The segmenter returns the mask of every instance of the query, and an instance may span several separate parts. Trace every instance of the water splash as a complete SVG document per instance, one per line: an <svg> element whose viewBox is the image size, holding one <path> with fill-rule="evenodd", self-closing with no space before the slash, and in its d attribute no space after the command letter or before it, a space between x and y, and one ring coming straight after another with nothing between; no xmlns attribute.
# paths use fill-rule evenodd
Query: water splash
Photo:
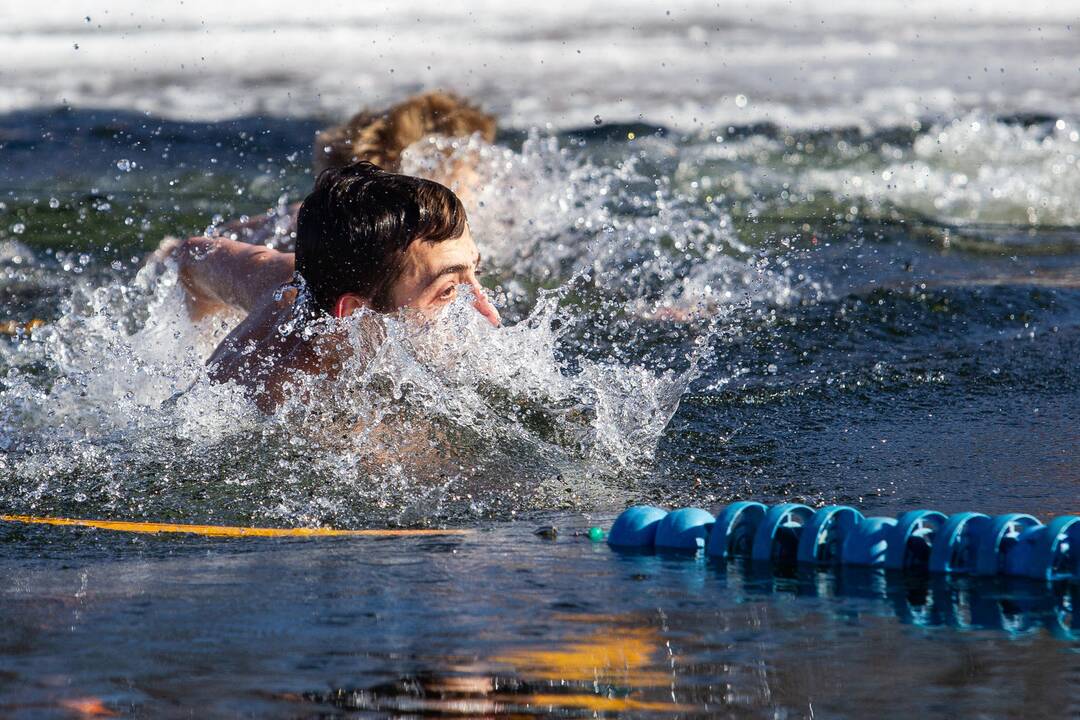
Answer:
<svg viewBox="0 0 1080 720"><path fill-rule="evenodd" d="M493 329L461 298L434 323L418 323L404 316L362 316L329 331L344 333L355 351L334 380L316 376L298 383L290 399L272 416L261 415L238 387L210 383L202 363L237 318L196 326L187 321L174 268L146 267L130 281L115 271L80 276L58 319L8 354L0 419L4 505L25 511L151 518L363 525L378 522L431 523L480 516L504 517L535 509L619 506L648 467L715 324L672 326L654 312L674 300L693 303L715 291L722 300L784 294L784 281L743 260L751 251L739 245L722 210L685 199L657 166L674 162L668 146L646 143L636 160L611 164L567 152L557 139L532 134L518 151L471 142L431 149L441 158L475 157L486 184L469 199L472 222L512 322Z"/></svg>
<svg viewBox="0 0 1080 720"><path fill-rule="evenodd" d="M703 136L692 149L695 171L687 175L700 180L701 170L718 172L718 189L749 203L753 211L765 214L808 203L819 210L821 217L854 220L886 216L893 208L909 219L928 218L947 224L992 224L1026 226L1074 226L1080 223L1080 213L1072 200L1080 189L1080 126L1074 118L1041 116L998 117L982 110L944 121L922 122L871 131L855 128L825 128L813 131L794 131L768 125L755 133L729 127L728 132Z"/></svg>
<svg viewBox="0 0 1080 720"><path fill-rule="evenodd" d="M841 178L838 174L819 171L808 174L804 182L877 204L887 202L902 205L948 222L1009 223L1033 225L1075 225L1080 223L1080 212L1074 200L1080 190L1080 130L1075 122L1059 119L1050 123L1029 125L1005 123L980 114L973 114L935 125L917 137L909 151L888 144L880 149L883 166Z"/></svg>
<svg viewBox="0 0 1080 720"><path fill-rule="evenodd" d="M467 160L477 168L465 200L474 236L505 279L501 286L510 302L533 303L539 288L559 286L579 277L603 298L632 304L637 315L670 315L673 308L682 316L706 305L712 313L733 302L751 301L784 304L797 297L796 282L785 270L755 265L757 250L738 239L723 193L679 181L684 168L676 141L647 136L628 143L629 156L604 157L612 150L598 145L593 151L534 131L528 134L519 151L474 139L432 139L413 146L404 154L402 172L438 177L449 166Z"/></svg>

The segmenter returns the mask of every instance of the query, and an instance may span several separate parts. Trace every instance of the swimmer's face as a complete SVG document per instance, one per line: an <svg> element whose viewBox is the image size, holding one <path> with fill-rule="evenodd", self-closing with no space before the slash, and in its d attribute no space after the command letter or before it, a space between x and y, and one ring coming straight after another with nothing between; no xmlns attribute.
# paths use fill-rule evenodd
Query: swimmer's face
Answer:
<svg viewBox="0 0 1080 720"><path fill-rule="evenodd" d="M494 326L501 324L498 312L488 299L477 277L481 257L467 226L459 238L436 242L417 241L411 244L407 251L403 270L389 293L390 304L396 309L407 308L428 317L435 317L464 290L470 291L474 299L473 306ZM339 301L338 316L349 314L363 304L359 297L346 295ZM342 302L350 297L357 299L343 308Z"/></svg>
<svg viewBox="0 0 1080 720"><path fill-rule="evenodd" d="M458 293L467 288L474 297L473 306L496 327L500 324L499 315L488 299L477 277L480 264L480 255L467 224L464 231L458 238L433 243L421 241L413 243L406 254L404 269L390 293L391 301L394 307L412 309L432 318L456 298Z"/></svg>

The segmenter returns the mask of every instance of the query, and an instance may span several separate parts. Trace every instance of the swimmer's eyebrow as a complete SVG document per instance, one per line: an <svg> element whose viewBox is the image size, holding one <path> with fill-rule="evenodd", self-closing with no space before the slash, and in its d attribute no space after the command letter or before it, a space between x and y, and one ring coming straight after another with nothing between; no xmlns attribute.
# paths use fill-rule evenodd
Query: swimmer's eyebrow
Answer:
<svg viewBox="0 0 1080 720"><path fill-rule="evenodd" d="M429 285L433 283L443 276L450 274L459 274L467 271L471 268L465 264L457 264L442 268L432 275L426 284ZM474 271L479 269L482 257L478 254L473 264L472 268Z"/></svg>

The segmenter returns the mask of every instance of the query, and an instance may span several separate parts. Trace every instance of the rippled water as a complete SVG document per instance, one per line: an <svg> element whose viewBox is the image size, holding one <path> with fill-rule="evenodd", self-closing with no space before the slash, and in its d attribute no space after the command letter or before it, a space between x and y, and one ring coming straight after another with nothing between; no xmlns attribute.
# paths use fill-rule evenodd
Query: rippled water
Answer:
<svg viewBox="0 0 1080 720"><path fill-rule="evenodd" d="M678 558L618 555L572 535L633 502L711 507L740 498L850 503L882 515L912 508L1080 514L1080 93L1075 14L1067 4L998 2L975 9L890 5L812 10L582 5L556 12L483 7L484 19L385 17L342 8L316 17L282 4L273 23L194 3L161 17L143 9L18 11L0 33L22 62L0 77L0 510L6 513L283 526L480 526L467 540L335 541L136 539L93 531L0 526L0 565L9 581L0 604L0 711L11 715L104 711L155 717L198 706L209 716L541 712L760 716L1066 715L1077 707L1076 587L992 586L879 576L765 575ZM142 266L163 236L196 234L234 217L276 213L308 192L313 132L356 108L359 82L372 105L443 82L478 97L503 121L495 147L460 142L455 152L477 154L488 187L469 202L469 219L506 326L490 329L462 303L425 334L389 317L377 353L334 388L325 407L293 403L266 417L235 389L208 383L202 361L229 325L194 326L183 317L173 271ZM151 46L181 70L139 65ZM563 530L555 543L531 534L548 523ZM417 148L407 169L419 169L429 149ZM431 41L434 25L459 44Z"/></svg>
<svg viewBox="0 0 1080 720"><path fill-rule="evenodd" d="M135 539L80 530L0 527L0 567L8 581L0 592L0 707L7 716L63 715L65 708L147 717L193 712L204 717L297 717L413 715L517 716L842 717L978 716L991 717L1068 717L1079 708L1075 589L983 586L913 578L819 574L779 577L677 557L619 555L572 534L584 530L580 517L549 516L564 532L557 541L541 540L524 524L497 524L471 537L445 539L280 541Z"/></svg>

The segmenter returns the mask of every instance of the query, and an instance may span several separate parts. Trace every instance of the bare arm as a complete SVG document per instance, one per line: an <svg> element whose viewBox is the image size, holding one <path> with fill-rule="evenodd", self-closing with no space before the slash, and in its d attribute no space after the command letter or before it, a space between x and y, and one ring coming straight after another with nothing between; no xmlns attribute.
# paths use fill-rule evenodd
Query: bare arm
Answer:
<svg viewBox="0 0 1080 720"><path fill-rule="evenodd" d="M284 212L278 208L267 213L244 220L232 220L219 227L215 235L229 239L237 239L252 244L259 244L277 248L287 241L289 232L295 230L300 203L292 203Z"/></svg>
<svg viewBox="0 0 1080 720"><path fill-rule="evenodd" d="M294 271L294 254L280 252L261 246L220 238L210 238L198 236L183 241L172 254L178 262L180 279L188 295L188 308L192 318L197 320L231 306L249 313L268 295L290 279Z"/></svg>

